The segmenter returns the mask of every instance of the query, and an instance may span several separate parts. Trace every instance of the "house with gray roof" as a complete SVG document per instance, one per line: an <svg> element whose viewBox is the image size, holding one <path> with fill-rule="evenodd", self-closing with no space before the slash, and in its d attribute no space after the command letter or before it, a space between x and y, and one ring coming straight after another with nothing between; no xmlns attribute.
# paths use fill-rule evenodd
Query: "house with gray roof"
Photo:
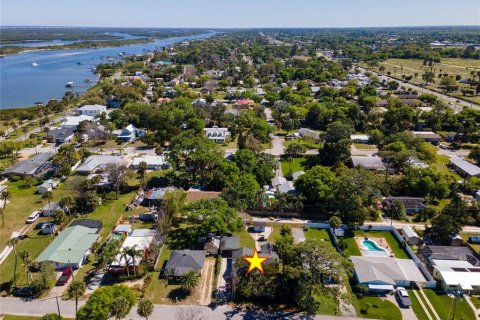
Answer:
<svg viewBox="0 0 480 320"><path fill-rule="evenodd" d="M376 157L356 156L352 156L351 159L354 167L359 167L368 170L377 170L382 171L386 169L386 167L384 163L380 157Z"/></svg>
<svg viewBox="0 0 480 320"><path fill-rule="evenodd" d="M92 155L85 160L76 170L77 174L88 175L102 169L104 169L110 164L119 164L124 161L124 157L120 156L104 155Z"/></svg>
<svg viewBox="0 0 480 320"><path fill-rule="evenodd" d="M480 176L480 167L479 167L472 163L466 160L462 157L457 156L453 156L450 161L451 166L461 175L465 177L475 177Z"/></svg>
<svg viewBox="0 0 480 320"><path fill-rule="evenodd" d="M63 269L67 267L71 267L77 269L83 265L91 251L90 251L92 244L98 240L99 236L96 229L89 228L81 226L74 226L72 227L68 227L58 235L38 257L36 262L50 262L54 263L56 269Z"/></svg>
<svg viewBox="0 0 480 320"><path fill-rule="evenodd" d="M51 202L44 205L41 211L43 216L47 217L55 215L55 212L60 210L63 211L63 210L59 203L57 202Z"/></svg>
<svg viewBox="0 0 480 320"><path fill-rule="evenodd" d="M53 169L53 165L51 161L49 161L54 155L54 153L47 152L43 153L39 153L32 158L20 161L3 171L2 176L10 178L14 176L19 176L24 177L28 175L34 177L39 177L49 171Z"/></svg>
<svg viewBox="0 0 480 320"><path fill-rule="evenodd" d="M239 236L235 235L231 235L233 236L226 237L222 237L220 241L220 246L219 248L222 255L227 256L231 256L233 251L239 249L240 247L240 240Z"/></svg>
<svg viewBox="0 0 480 320"><path fill-rule="evenodd" d="M169 259L165 267L165 275L169 276L178 277L183 276L186 272L190 271L194 271L200 273L203 267L205 259L205 250L173 250L170 255Z"/></svg>
<svg viewBox="0 0 480 320"><path fill-rule="evenodd" d="M58 129L49 130L51 131L47 132L47 137L53 140L53 141L56 145L60 145L64 143L68 142L72 140L74 136L74 129L72 128L56 128Z"/></svg>
<svg viewBox="0 0 480 320"><path fill-rule="evenodd" d="M42 194L48 191L52 191L54 189L59 185L59 181L53 180L54 179L49 179L45 181L40 185L36 187L37 193Z"/></svg>
<svg viewBox="0 0 480 320"><path fill-rule="evenodd" d="M392 291L396 287L409 287L414 284L422 288L426 286L428 281L424 275L413 260L407 259L399 259L392 257L360 256L351 256L350 259L354 266L354 274L359 284L368 286L369 291L376 292Z"/></svg>

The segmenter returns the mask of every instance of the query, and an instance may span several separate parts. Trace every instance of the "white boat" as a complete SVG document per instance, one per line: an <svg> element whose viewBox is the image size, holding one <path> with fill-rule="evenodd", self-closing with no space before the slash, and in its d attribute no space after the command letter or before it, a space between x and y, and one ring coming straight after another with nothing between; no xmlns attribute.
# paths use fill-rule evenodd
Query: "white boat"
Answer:
<svg viewBox="0 0 480 320"><path fill-rule="evenodd" d="M32 67L36 67L39 65L35 62L32 62L31 65Z"/></svg>
<svg viewBox="0 0 480 320"><path fill-rule="evenodd" d="M71 88L74 86L74 82L68 82L64 85L66 86L64 87Z"/></svg>

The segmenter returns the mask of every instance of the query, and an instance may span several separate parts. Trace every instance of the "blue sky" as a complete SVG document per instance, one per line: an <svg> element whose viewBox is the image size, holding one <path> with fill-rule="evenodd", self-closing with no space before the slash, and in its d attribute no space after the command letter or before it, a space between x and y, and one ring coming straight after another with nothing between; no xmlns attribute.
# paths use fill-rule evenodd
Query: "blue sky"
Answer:
<svg viewBox="0 0 480 320"><path fill-rule="evenodd" d="M355 27L400 26L454 25L480 25L480 0L318 0L239 0L235 1L223 0L168 0L1 0L0 9L1 13L0 25L28 25L134 27L315 27Z"/></svg>

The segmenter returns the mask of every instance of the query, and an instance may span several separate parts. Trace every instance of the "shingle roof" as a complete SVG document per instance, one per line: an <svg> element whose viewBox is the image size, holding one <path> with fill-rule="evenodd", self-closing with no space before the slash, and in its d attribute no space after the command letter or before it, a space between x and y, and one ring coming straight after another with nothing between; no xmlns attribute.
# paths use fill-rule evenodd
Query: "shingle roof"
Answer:
<svg viewBox="0 0 480 320"><path fill-rule="evenodd" d="M50 261L60 263L80 263L84 256L91 246L100 236L96 233L96 229L93 229L81 226L75 226L73 227L68 227L55 238L49 245L39 256L37 259L38 262Z"/></svg>
<svg viewBox="0 0 480 320"><path fill-rule="evenodd" d="M354 166L357 167L361 167L365 169L374 170L381 170L385 169L385 165L380 157L368 157L356 156L352 156L351 158Z"/></svg>
<svg viewBox="0 0 480 320"><path fill-rule="evenodd" d="M167 263L165 268L168 273L174 276L181 276L187 272L192 270L197 271L201 270L203 268L205 257L205 250L175 250L171 252L170 257Z"/></svg>
<svg viewBox="0 0 480 320"><path fill-rule="evenodd" d="M221 238L220 247L221 250L235 250L239 248L240 248L240 240L239 236L233 235L229 237L223 237Z"/></svg>
<svg viewBox="0 0 480 320"><path fill-rule="evenodd" d="M102 221L93 219L79 219L74 221L69 225L70 227L77 226L81 226L89 228L96 229L98 233L103 226L103 225Z"/></svg>
<svg viewBox="0 0 480 320"><path fill-rule="evenodd" d="M34 175L44 166L48 165L48 160L52 158L54 154L49 152L45 153L40 153L36 155L32 158L21 161L6 169L3 174L13 173L14 174L24 175L22 174Z"/></svg>
<svg viewBox="0 0 480 320"><path fill-rule="evenodd" d="M77 168L77 171L84 172L90 172L94 171L97 167L104 166L108 164L114 164L118 163L123 160L123 157L119 156L103 155L94 155L87 158L84 163Z"/></svg>

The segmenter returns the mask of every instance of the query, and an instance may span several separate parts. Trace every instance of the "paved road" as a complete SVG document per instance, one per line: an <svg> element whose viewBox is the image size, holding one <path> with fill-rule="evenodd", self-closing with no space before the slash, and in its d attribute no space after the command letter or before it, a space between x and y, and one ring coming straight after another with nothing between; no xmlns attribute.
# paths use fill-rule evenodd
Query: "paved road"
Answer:
<svg viewBox="0 0 480 320"><path fill-rule="evenodd" d="M213 308L209 307L205 307L184 305L155 305L153 314L148 318L158 320L180 320L187 319L220 320L224 319L235 320L252 320L261 319L272 320L276 319L297 320L316 320L355 319L361 318L324 316L311 316L299 313L275 312L270 312L254 309L246 309L235 308L228 305L218 306ZM55 299L27 301L17 298L5 297L0 297L0 309L2 314L6 314L28 316L41 316L47 313L57 313L57 307ZM61 316L69 318L74 318L75 314L75 301L59 301ZM136 314L136 309L135 307L125 319L138 320L145 320ZM85 305L85 301L79 301L79 306Z"/></svg>
<svg viewBox="0 0 480 320"><path fill-rule="evenodd" d="M403 82L388 76L380 74L377 72L360 67L356 66L360 71L364 72L368 71L374 74L378 77L380 81L384 80L391 81L397 81L402 86L413 89L420 93L426 93L435 95L440 98L450 103L449 106L456 111L462 111L460 110L467 107L475 109L480 110L480 105L465 101L461 99L456 98L439 93L426 88L421 87L410 83ZM455 102L460 99L460 103Z"/></svg>

